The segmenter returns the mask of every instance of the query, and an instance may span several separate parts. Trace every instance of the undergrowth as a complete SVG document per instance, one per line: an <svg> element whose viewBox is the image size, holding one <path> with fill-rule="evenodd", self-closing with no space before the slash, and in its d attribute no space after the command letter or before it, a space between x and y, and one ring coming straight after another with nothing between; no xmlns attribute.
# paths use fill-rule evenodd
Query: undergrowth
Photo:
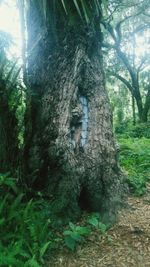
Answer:
<svg viewBox="0 0 150 267"><path fill-rule="evenodd" d="M119 138L120 148L120 161L121 165L127 174L127 181L129 185L129 187L132 193L138 196L140 196L144 194L146 190L146 183L150 178L150 160L149 162L150 156L150 143L149 139L147 139L143 137L144 138Z"/></svg>
<svg viewBox="0 0 150 267"><path fill-rule="evenodd" d="M23 267L21 266L30 267L39 267L44 266L44 258L46 253L48 249L56 247L59 240L54 232L51 227L51 223L45 201L42 198L37 200L33 199L27 200L24 193L20 193L20 189L16 185L16 179L9 177L9 174L0 174L0 266L5 267Z"/></svg>
<svg viewBox="0 0 150 267"><path fill-rule="evenodd" d="M76 249L77 245L85 242L87 237L92 234L93 231L96 231L100 233L101 234L105 234L106 231L109 227L109 225L107 225L101 222L100 215L99 213L90 213L92 214L87 214L82 222L83 223L74 224L71 222L70 221L69 225L63 233L64 237L64 241L66 246L73 251Z"/></svg>
<svg viewBox="0 0 150 267"><path fill-rule="evenodd" d="M51 214L50 203L43 199L42 194L38 194L38 197L31 199L27 199L26 194L17 185L16 179L13 178L8 174L0 174L0 266L5 267L38 267L45 266L46 259L46 255L50 256L51 251L54 249L58 249L62 246L67 246L70 250L75 250L78 244L85 242L88 236L92 234L92 231L97 231L104 235L109 227L101 222L99 214L88 214L81 223L74 224L71 221L68 226L63 227L54 228L53 214ZM127 181L132 193L139 196L144 194L146 187L146 183L150 178L150 164L149 160L150 156L150 144L149 140L145 138L137 139L127 138L129 139L119 138L120 148L120 161L121 165L127 174Z"/></svg>
<svg viewBox="0 0 150 267"><path fill-rule="evenodd" d="M86 237L90 235L94 229L102 234L104 234L107 228L105 224L101 223L99 215L98 213L87 214L82 222L75 224L70 222L68 226L56 227L57 222L52 221L53 215L50 210L50 203L48 203L43 199L40 193L38 199L32 199L28 200L25 193L21 192L21 188L17 186L16 179L12 178L9 173L5 174L0 174L0 266L5 267L38 267L45 266L46 260L46 256L50 257L50 253L55 249L59 250L60 247L65 246L73 251L76 249L77 245L86 241Z"/></svg>
<svg viewBox="0 0 150 267"><path fill-rule="evenodd" d="M131 121L129 120L130 121L125 121L116 126L114 130L118 137L119 135L121 139L122 138L140 138L144 137L150 139L150 124L148 123L141 123L134 126L133 125Z"/></svg>

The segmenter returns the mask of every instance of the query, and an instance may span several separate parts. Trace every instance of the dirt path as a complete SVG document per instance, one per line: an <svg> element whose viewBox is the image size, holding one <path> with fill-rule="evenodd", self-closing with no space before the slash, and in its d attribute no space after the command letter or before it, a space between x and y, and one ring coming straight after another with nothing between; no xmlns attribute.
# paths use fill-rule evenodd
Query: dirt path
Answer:
<svg viewBox="0 0 150 267"><path fill-rule="evenodd" d="M129 208L124 209L120 212L117 224L110 229L106 235L102 237L97 234L91 237L89 241L82 247L78 247L77 252L73 253L66 251L68 250L62 252L60 251L56 258L50 263L49 267L113 267L150 267L150 188L148 188L148 192L145 196L141 198L133 197L128 197Z"/></svg>

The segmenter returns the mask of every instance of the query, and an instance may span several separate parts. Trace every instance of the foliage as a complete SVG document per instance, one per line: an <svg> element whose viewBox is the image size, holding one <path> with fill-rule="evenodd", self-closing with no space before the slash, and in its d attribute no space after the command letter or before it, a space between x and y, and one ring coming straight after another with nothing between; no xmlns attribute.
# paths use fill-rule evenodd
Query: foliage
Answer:
<svg viewBox="0 0 150 267"><path fill-rule="evenodd" d="M104 234L106 231L108 227L108 226L100 221L100 217L99 213L94 213L88 218L87 222L93 227L97 229L102 233L100 234Z"/></svg>
<svg viewBox="0 0 150 267"><path fill-rule="evenodd" d="M105 63L107 75L107 80L109 80L110 84L116 80L123 84L122 89L124 91L126 87L132 97L132 101L135 101L136 106L132 103L133 113L136 113L136 107L138 112L138 119L143 122L147 122L148 113L150 109L150 102L149 79L149 40L150 26L148 16L149 1L141 1L138 5L136 0L132 0L131 3L121 1L117 8L111 8L109 19L102 21L104 36L103 49L105 57Z"/></svg>
<svg viewBox="0 0 150 267"><path fill-rule="evenodd" d="M100 217L99 213L91 213L91 214L85 217L84 220L81 225L76 225L70 222L69 225L69 229L68 229L63 232L65 244L67 247L73 251L76 249L77 245L85 241L85 238L91 234L93 233L91 232L97 230L102 234L104 234L108 228L108 226L100 221Z"/></svg>
<svg viewBox="0 0 150 267"><path fill-rule="evenodd" d="M128 120L132 120L132 108L130 102L130 95L127 89L125 88L124 87L122 83L116 80L117 81L111 80L110 81L108 76L107 79L107 87L110 100L113 114L113 123L116 134L117 132L118 134L117 129L118 129L124 127L125 129L128 123ZM134 123L132 122L131 122L132 124Z"/></svg>
<svg viewBox="0 0 150 267"><path fill-rule="evenodd" d="M131 121L129 120L125 120L127 121L122 121L121 123L116 125L115 129L115 133L119 136L126 138L132 137L130 138L140 138L144 137L146 138L150 138L150 127L149 123L145 124L147 123L136 124L138 125L133 126Z"/></svg>
<svg viewBox="0 0 150 267"><path fill-rule="evenodd" d="M54 217L49 211L50 205L42 198L42 194L38 193L39 199L33 199L27 200L25 195L17 185L15 178L10 177L9 173L4 174L0 174L0 240L0 266L11 266L15 267L20 266L34 267L40 266L44 266L46 252L52 249L57 248L64 242L67 247L73 251L74 251L78 244L84 242L91 233L96 230L100 231L101 235L105 233L108 227L100 221L100 217L98 213L92 213L91 215L87 215L81 225L70 222L68 227L64 230L59 228L58 230L60 233L56 235L55 230L52 226L53 222L49 219Z"/></svg>
<svg viewBox="0 0 150 267"><path fill-rule="evenodd" d="M69 225L69 229L64 231L63 233L64 235L64 240L67 247L72 250L76 250L75 249L78 243L83 242L84 240L84 236L88 235L90 233L90 229L87 227L83 226L79 226L74 224L70 222Z"/></svg>
<svg viewBox="0 0 150 267"><path fill-rule="evenodd" d="M150 125L148 124L143 124L145 123L141 124L140 124L132 127L130 131L128 131L128 135L131 137L136 138L142 138L140 137L150 138Z"/></svg>
<svg viewBox="0 0 150 267"><path fill-rule="evenodd" d="M57 238L57 236L52 228L51 214L49 211L49 207L43 199L42 196L35 199L28 200L23 192L18 187L15 179L8 174L0 174L0 228L0 266L15 266L13 267L22 266L42 266L44 263L44 258L48 249L56 247L62 240L62 238ZM144 138L140 140L136 139L120 139L121 148L120 159L121 164L128 173L128 182L133 193L137 195L142 195L145 190L146 182L148 179L148 172L150 171L149 156L150 146L148 140ZM16 68L17 62L9 62L5 56L5 51L2 51L1 55L1 79L4 79L6 86L2 88L1 94L6 95L10 110L15 109L19 127L22 127L23 116L25 111L24 98L24 94L23 89L18 80L20 69ZM108 226L102 223L98 214L92 214L87 219L84 226L74 224L70 222L67 230L63 231L64 241L67 247L74 251L78 244L84 241L86 236L90 234L93 229L99 230L102 235L106 232ZM79 16L87 23L89 23L90 17L90 10L88 10L86 2L89 3L89 1L81 1L80 6L78 1L72 1ZM150 131L149 126L143 125L128 129L127 135L131 137L140 137L144 136L148 138L150 137ZM123 123L123 113L118 113L118 119L122 124L120 134L124 131L126 127ZM99 1L92 1L97 9L97 13L102 10L98 6ZM19 136L20 144L23 144L23 131L19 130L20 135ZM68 12L66 2L61 0L64 9L66 13ZM41 1L43 4L44 14L46 14L44 4L48 1ZM107 1L103 0L103 5L106 6Z"/></svg>
<svg viewBox="0 0 150 267"><path fill-rule="evenodd" d="M54 248L59 240L54 233L51 228L51 223L47 209L46 204L41 197L37 200L29 199L31 200L26 200L25 194L20 192L20 188L17 187L16 183L16 179L9 177L9 174L0 174L0 241L0 266L9 266L18 267L22 266L33 267L43 266L44 262L44 257L48 249Z"/></svg>
<svg viewBox="0 0 150 267"><path fill-rule="evenodd" d="M127 181L131 190L132 193L139 196L144 194L146 189L146 183L150 178L149 174L150 172L150 164L149 160L150 156L150 144L149 139L147 139L143 137L143 138L139 139L127 138L129 139L120 138L119 141L121 148L120 157L120 161L121 165L126 172L127 174Z"/></svg>
<svg viewBox="0 0 150 267"><path fill-rule="evenodd" d="M93 18L93 14L97 16L97 18L102 11L106 13L107 13L108 4L108 0L93 0L92 2L89 0L74 0L70 1L66 0L62 0L60 1L54 1L53 5L54 10L57 8L62 10L65 14L67 16L73 15L72 14L71 10L74 10L74 14L75 16L75 12L81 20L87 24L91 23ZM46 0L38 0L38 4L40 9L42 12L44 18L46 19L46 18L48 14L48 1Z"/></svg>
<svg viewBox="0 0 150 267"><path fill-rule="evenodd" d="M4 174L0 174L0 191L1 195L0 200L0 250L0 266L6 267L10 265L15 267L20 266L34 267L35 266L44 266L45 255L48 250L59 247L63 240L68 248L74 251L78 244L84 242L91 233L96 230L100 231L101 235L105 233L108 227L100 221L100 217L98 213L92 213L91 215L87 215L82 223L77 225L71 222L69 223L69 227L61 230L58 238L52 225L52 221L49 219L53 217L48 210L48 205L45 200L42 199L42 195L39 193L40 198L37 200L33 199L27 200L24 193L20 192L20 188L17 186L16 179L11 177L9 173Z"/></svg>
<svg viewBox="0 0 150 267"><path fill-rule="evenodd" d="M18 58L10 58L9 51L13 42L11 36L7 33L0 31L0 107L1 105L0 112L0 118L2 121L2 126L5 132L5 139L9 139L10 131L12 131L16 140L11 141L20 145L23 143L23 139L24 127L23 123L25 108L25 89L22 80L21 67L18 62ZM10 145L8 140L5 140L6 143ZM4 149L7 150L7 148Z"/></svg>

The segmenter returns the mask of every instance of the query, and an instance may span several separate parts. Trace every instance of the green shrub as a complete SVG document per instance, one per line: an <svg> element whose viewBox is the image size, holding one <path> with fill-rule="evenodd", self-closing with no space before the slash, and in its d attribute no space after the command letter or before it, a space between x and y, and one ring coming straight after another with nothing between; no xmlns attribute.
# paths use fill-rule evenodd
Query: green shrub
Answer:
<svg viewBox="0 0 150 267"><path fill-rule="evenodd" d="M17 188L16 181L14 178L9 177L9 174L0 174L0 266L5 267L11 266L14 267L19 267L23 266L30 267L34 267L43 266L44 262L44 257L48 249L56 246L58 240L51 228L51 222L48 215L46 211L45 203L42 199L36 200L30 199L32 200L27 201L23 193L17 193L21 190Z"/></svg>
<svg viewBox="0 0 150 267"><path fill-rule="evenodd" d="M100 221L100 217L99 213L95 213L91 214L87 221L88 223L89 224L93 227L99 230L101 234L104 234L108 228L109 227L105 224L104 224Z"/></svg>
<svg viewBox="0 0 150 267"><path fill-rule="evenodd" d="M150 172L150 164L149 160L150 156L150 144L149 139L143 138L139 139L135 139L131 138L125 139L121 138L123 139L119 139L120 147L121 147L120 156L120 161L121 165L127 173L127 181L131 190L131 192L135 194L136 195L142 195L145 193L146 187L146 183L150 178L149 174Z"/></svg>
<svg viewBox="0 0 150 267"><path fill-rule="evenodd" d="M88 227L84 226L79 226L74 224L70 222L69 225L69 229L68 229L63 232L65 244L68 248L72 250L72 251L75 250L76 247L78 243L80 243L84 241L84 236L88 235L90 233L90 229Z"/></svg>
<svg viewBox="0 0 150 267"><path fill-rule="evenodd" d="M150 137L150 123L141 123L134 126L130 123L132 122L122 122L121 124L115 127L115 132L118 136L126 138L140 138L144 137L149 139Z"/></svg>
<svg viewBox="0 0 150 267"><path fill-rule="evenodd" d="M15 179L11 177L9 173L6 174L0 174L0 266L5 267L11 266L12 267L19 267L23 266L28 267L37 267L45 266L45 260L46 252L53 248L57 248L64 243L70 249L74 251L77 245L85 241L87 236L94 230L98 231L102 234L106 233L107 227L105 224L101 223L100 218L98 213L87 214L81 225L70 222L68 227L64 230L64 226L60 232L60 226L57 227L57 232L59 232L59 237L56 235L55 230L52 225L55 223L50 220L54 215L49 213L50 204L43 200L41 193L39 199L33 199L27 200L25 195L18 187Z"/></svg>
<svg viewBox="0 0 150 267"><path fill-rule="evenodd" d="M70 249L73 251L76 249L77 245L85 241L85 238L91 234L94 229L94 231L96 230L100 232L102 234L104 234L108 228L108 226L104 224L100 221L100 217L99 213L91 213L90 215L86 216L82 222L82 225L77 225L70 222L69 225L69 227L63 232L65 245Z"/></svg>
<svg viewBox="0 0 150 267"><path fill-rule="evenodd" d="M129 134L130 137L139 138L145 137L146 138L150 138L150 124L146 124L142 123L142 124L137 125L131 128L128 134Z"/></svg>
<svg viewBox="0 0 150 267"><path fill-rule="evenodd" d="M114 130L117 135L121 135L126 133L128 128L129 128L130 123L126 121L124 122L122 122L118 125L116 125Z"/></svg>

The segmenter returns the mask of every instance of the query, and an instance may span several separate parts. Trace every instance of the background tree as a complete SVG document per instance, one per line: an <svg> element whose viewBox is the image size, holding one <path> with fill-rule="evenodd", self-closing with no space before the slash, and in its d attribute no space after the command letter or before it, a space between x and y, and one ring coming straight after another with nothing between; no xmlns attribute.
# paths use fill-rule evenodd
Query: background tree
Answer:
<svg viewBox="0 0 150 267"><path fill-rule="evenodd" d="M6 33L0 31L0 172L13 171L17 168L18 160L17 161L18 155L18 142L19 144L18 135L18 124L16 116L18 99L19 97L19 90L17 84L17 78L20 71L16 66L16 61L9 60L7 56L8 49L11 44L11 40L10 36Z"/></svg>
<svg viewBox="0 0 150 267"><path fill-rule="evenodd" d="M134 118L133 114L131 97L129 92L123 83L120 81L112 78L112 76L107 76L107 86L111 104L113 113L113 122L114 130L115 132L119 130L116 129L120 129L125 131L127 125L126 124L127 122L131 122L131 124L134 124Z"/></svg>
<svg viewBox="0 0 150 267"><path fill-rule="evenodd" d="M149 67L149 38L150 34L149 11L149 5L148 1L142 1L139 3L135 0L129 2L131 3L122 1L117 6L113 7L110 4L109 17L106 18L108 19L101 21L105 29L105 36L106 38L103 44L105 48L109 50L109 55L107 55L107 69L110 75L111 75L118 79L127 87L131 94L132 97L133 113L135 117L135 101L137 106L138 111L138 115L139 121L143 122L147 122L149 109L150 109L150 82L148 77ZM145 47L147 43L147 49L141 48L142 42Z"/></svg>
<svg viewBox="0 0 150 267"><path fill-rule="evenodd" d="M27 1L28 6L26 11L26 3L22 2L24 7L25 15L26 19L24 25L27 25L27 69L26 67L28 92L27 101L25 147L24 157L25 161L24 170L28 178L27 182L32 188L45 190L49 197L53 199L53 207L57 215L74 218L79 215L82 208L101 212L103 219L109 221L114 220L116 210L120 202L120 198L122 194L122 188L120 174L120 170L118 166L116 149L112 131L112 117L110 105L105 87L105 81L103 69L103 64L101 48L102 42L102 36L100 26L100 22L102 18L102 6L107 2L95 1L39 1Z"/></svg>

